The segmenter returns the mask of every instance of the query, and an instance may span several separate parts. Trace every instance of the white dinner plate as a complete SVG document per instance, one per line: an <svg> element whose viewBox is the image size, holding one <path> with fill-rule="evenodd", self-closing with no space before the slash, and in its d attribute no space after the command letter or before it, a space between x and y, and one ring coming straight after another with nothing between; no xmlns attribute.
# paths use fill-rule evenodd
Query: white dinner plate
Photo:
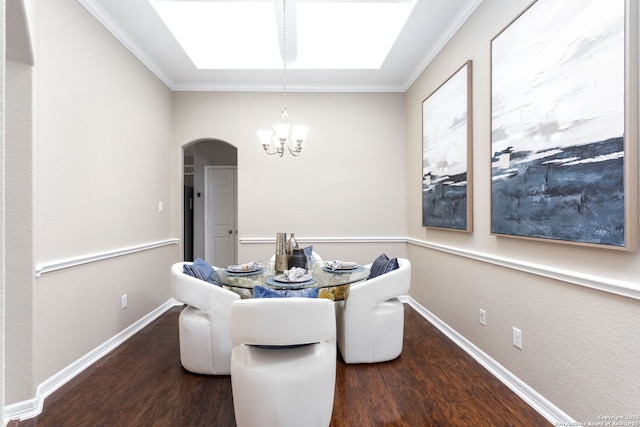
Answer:
<svg viewBox="0 0 640 427"><path fill-rule="evenodd" d="M226 270L233 273L249 273L258 271L262 267L258 266L257 268L251 269L244 269L241 267L231 268L231 266L228 266Z"/></svg>
<svg viewBox="0 0 640 427"><path fill-rule="evenodd" d="M276 276L274 276L274 280L278 282L289 283L296 283L308 281L312 279L311 275L307 273L293 280L290 280L283 274Z"/></svg>

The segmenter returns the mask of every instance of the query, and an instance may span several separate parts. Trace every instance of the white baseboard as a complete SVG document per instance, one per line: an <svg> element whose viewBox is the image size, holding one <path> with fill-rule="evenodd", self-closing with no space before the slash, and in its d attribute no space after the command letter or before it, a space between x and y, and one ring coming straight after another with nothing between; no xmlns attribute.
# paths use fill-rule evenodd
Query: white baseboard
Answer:
<svg viewBox="0 0 640 427"><path fill-rule="evenodd" d="M403 303L407 303L428 321L432 324L457 345L472 357L536 411L554 425L579 425L572 418L525 383L496 361L416 301L410 296L399 297Z"/></svg>
<svg viewBox="0 0 640 427"><path fill-rule="evenodd" d="M554 425L577 425L573 419L481 350L412 298L407 295L400 298L403 303L407 303L428 321L472 357L547 420ZM177 300L171 299L95 349L39 385L34 398L29 400L6 406L4 412L4 425L13 420L23 420L35 417L42 412L45 398L54 392L94 363L117 347L173 306L180 304Z"/></svg>
<svg viewBox="0 0 640 427"><path fill-rule="evenodd" d="M120 345L133 335L145 327L173 306L182 304L174 299L170 299L162 305L154 310L107 341L84 356L40 384L36 391L36 396L32 399L5 406L4 411L4 425L13 420L23 420L35 417L41 413L44 405L44 400L50 395L94 363Z"/></svg>

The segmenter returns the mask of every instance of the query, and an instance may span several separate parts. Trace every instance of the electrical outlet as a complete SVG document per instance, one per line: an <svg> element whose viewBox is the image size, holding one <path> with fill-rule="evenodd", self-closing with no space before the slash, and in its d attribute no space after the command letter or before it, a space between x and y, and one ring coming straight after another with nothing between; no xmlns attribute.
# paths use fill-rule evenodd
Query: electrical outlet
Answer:
<svg viewBox="0 0 640 427"><path fill-rule="evenodd" d="M127 296L125 293L121 298L121 308L124 309L127 307Z"/></svg>
<svg viewBox="0 0 640 427"><path fill-rule="evenodd" d="M158 211L159 213L163 213L164 209L164 207L163 202L159 202L158 205Z"/></svg>
<svg viewBox="0 0 640 427"><path fill-rule="evenodd" d="M518 348L522 350L522 332L520 329L513 327L513 345Z"/></svg>
<svg viewBox="0 0 640 427"><path fill-rule="evenodd" d="M479 314L480 312L480 322L481 324L486 326L486 314L485 310L481 309L480 308Z"/></svg>

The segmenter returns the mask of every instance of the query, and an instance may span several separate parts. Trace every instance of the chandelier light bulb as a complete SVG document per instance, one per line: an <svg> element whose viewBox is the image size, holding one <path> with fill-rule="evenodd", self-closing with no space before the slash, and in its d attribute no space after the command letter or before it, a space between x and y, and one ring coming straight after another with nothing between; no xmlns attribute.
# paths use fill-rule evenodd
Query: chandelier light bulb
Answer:
<svg viewBox="0 0 640 427"><path fill-rule="evenodd" d="M258 137L264 149L267 150L270 148L271 141L273 134L274 133L270 130L262 130L258 132L257 133Z"/></svg>
<svg viewBox="0 0 640 427"><path fill-rule="evenodd" d="M287 140L289 135L290 125L287 123L279 123L275 125L274 124L273 128L278 139L281 140Z"/></svg>
<svg viewBox="0 0 640 427"><path fill-rule="evenodd" d="M300 147L306 138L306 135L308 131L308 127L301 125L296 125L292 126L292 138L295 143L300 145Z"/></svg>

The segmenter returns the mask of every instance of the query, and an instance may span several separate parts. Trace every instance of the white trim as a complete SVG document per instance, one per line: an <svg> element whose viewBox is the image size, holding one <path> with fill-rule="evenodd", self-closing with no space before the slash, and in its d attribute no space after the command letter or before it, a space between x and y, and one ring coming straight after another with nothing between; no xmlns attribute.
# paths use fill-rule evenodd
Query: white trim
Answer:
<svg viewBox="0 0 640 427"><path fill-rule="evenodd" d="M552 279L586 287L634 299L640 300L640 284L621 280L587 274L514 259L481 253L433 243L411 238L407 238L407 242L411 244L476 260Z"/></svg>
<svg viewBox="0 0 640 427"><path fill-rule="evenodd" d="M278 83L259 83L253 84L246 82L177 82L144 50L96 0L79 0L79 3L83 6L121 43L144 65L170 89L175 92L186 91L253 92L282 92L282 85ZM405 93L479 6L483 0L468 0L465 4L430 48L415 67L401 81L382 84L374 82L365 84L347 83L324 84L320 83L304 83L287 85L287 90L291 92L355 92L368 93L372 92L389 93Z"/></svg>
<svg viewBox="0 0 640 427"><path fill-rule="evenodd" d="M103 252L95 254L86 255L68 259L53 261L37 264L35 268L35 276L39 277L41 274L81 265L93 262L99 261L148 250L179 243L180 239L167 239L167 240L155 242Z"/></svg>
<svg viewBox="0 0 640 427"><path fill-rule="evenodd" d="M403 82L402 89L403 93L408 91L413 84L435 58L480 5L483 0L469 0L461 9L457 15L450 22L445 30L439 36L425 56L409 75L407 79Z"/></svg>
<svg viewBox="0 0 640 427"><path fill-rule="evenodd" d="M407 237L312 237L300 238L296 237L299 243L380 243L407 243ZM253 237L238 238L241 244L274 244L276 240L275 237L271 238Z"/></svg>
<svg viewBox="0 0 640 427"><path fill-rule="evenodd" d="M311 243L406 243L483 262L564 282L638 300L640 300L640 283L638 283L599 276L534 263L457 248L408 237L395 237L320 237L298 238L298 242ZM249 237L238 238L241 244L274 244L276 238Z"/></svg>
<svg viewBox="0 0 640 427"><path fill-rule="evenodd" d="M148 325L173 306L181 305L181 303L172 298L119 333L59 372L43 382L38 386L35 397L29 400L5 406L4 417L4 426L10 421L18 419L23 420L35 417L41 413L44 405L44 400L50 395L94 363L119 346L136 333Z"/></svg>
<svg viewBox="0 0 640 427"><path fill-rule="evenodd" d="M342 93L403 93L407 91L400 83L376 84L378 83L358 84L343 84L339 83L333 84L293 84L290 86L287 82L287 92L322 93L329 93L333 92ZM282 83L275 83L271 84L267 83L253 84L246 82L198 82L196 83L177 83L169 89L175 92L181 92L185 91L196 92L204 92L208 91L223 92L283 92Z"/></svg>
<svg viewBox="0 0 640 427"><path fill-rule="evenodd" d="M25 420L39 415L42 411L45 399L50 395L104 356L112 351L172 307L182 304L174 299L170 299L162 305L81 358L39 385L36 392L36 398L6 406L4 424L12 420ZM555 425L575 425L575 421L513 374L409 296L401 296L401 301L408 304L452 341L472 357L541 415Z"/></svg>
<svg viewBox="0 0 640 427"><path fill-rule="evenodd" d="M578 425L571 417L544 397L537 392L495 360L488 355L408 295L400 297L401 302L407 303L435 327L478 362L493 375L542 416L554 425L561 425L565 426Z"/></svg>
<svg viewBox="0 0 640 427"><path fill-rule="evenodd" d="M35 417L42 412L45 398L50 395L104 356L112 351L172 307L182 304L174 299L170 299L162 305L81 358L39 385L36 392L36 398L6 406L5 411L4 425L13 420L24 420ZM401 296L400 300L404 303L408 303L411 307L478 362L493 375L501 381L535 410L548 420L555 425L576 425L574 420L469 341L409 296Z"/></svg>
<svg viewBox="0 0 640 427"><path fill-rule="evenodd" d="M85 7L98 21L144 65L170 89L174 87L176 83L146 52L145 50L140 47L104 9L96 0L79 0L79 3Z"/></svg>

